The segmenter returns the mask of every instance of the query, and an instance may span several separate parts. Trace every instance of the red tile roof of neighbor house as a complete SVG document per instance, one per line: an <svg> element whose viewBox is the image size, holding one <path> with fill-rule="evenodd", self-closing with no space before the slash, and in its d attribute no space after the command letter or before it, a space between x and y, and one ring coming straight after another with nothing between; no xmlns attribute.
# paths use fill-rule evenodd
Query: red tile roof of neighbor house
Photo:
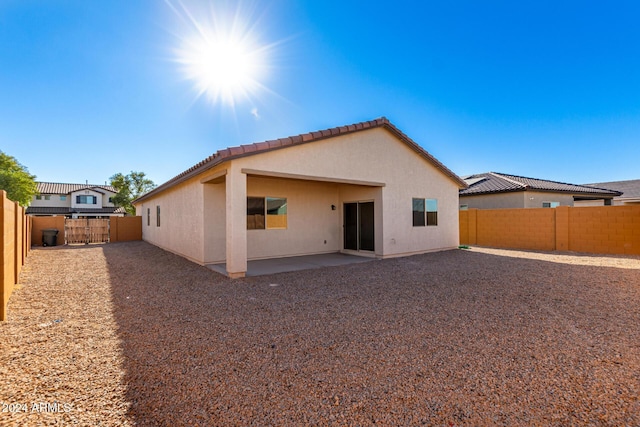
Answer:
<svg viewBox="0 0 640 427"><path fill-rule="evenodd" d="M578 185L546 180L492 172L477 174L464 177L464 180L469 184L468 188L460 190L460 196L465 196L494 193L534 190L538 191L559 192L576 194L580 194L617 196L621 194L620 192L604 188L598 188L590 186Z"/></svg>
<svg viewBox="0 0 640 427"><path fill-rule="evenodd" d="M60 183L46 182L37 182L37 189L40 194L69 194L76 191L88 189L96 191L101 192L100 190L104 190L112 192L117 194L117 190L114 187L107 185L79 184Z"/></svg>
<svg viewBox="0 0 640 427"><path fill-rule="evenodd" d="M219 151L154 189L135 200L134 203L140 201L180 183L221 163L238 158L261 153L317 141L337 136L345 135L369 129L384 128L405 144L455 182L462 188L468 186L463 180L396 127L385 117L382 117L377 119L293 136L223 149Z"/></svg>

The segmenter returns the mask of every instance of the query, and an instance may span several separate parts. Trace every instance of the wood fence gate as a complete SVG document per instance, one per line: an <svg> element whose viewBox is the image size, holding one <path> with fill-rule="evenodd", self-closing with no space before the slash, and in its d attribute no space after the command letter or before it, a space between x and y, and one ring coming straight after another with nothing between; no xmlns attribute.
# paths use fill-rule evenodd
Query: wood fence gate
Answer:
<svg viewBox="0 0 640 427"><path fill-rule="evenodd" d="M67 218L65 221L65 244L83 243L87 244L92 243L104 243L109 241L109 219L91 219L87 218L83 219L71 219Z"/></svg>

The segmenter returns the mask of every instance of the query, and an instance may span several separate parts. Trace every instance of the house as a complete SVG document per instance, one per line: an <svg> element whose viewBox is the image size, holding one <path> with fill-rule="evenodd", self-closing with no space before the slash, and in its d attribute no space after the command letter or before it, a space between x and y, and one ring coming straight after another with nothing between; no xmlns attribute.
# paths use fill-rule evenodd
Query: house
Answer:
<svg viewBox="0 0 640 427"><path fill-rule="evenodd" d="M584 184L585 186L601 188L608 188L619 192L622 194L613 198L612 205L640 205L640 179L635 180L617 181L588 184ZM602 206L602 200L596 200L594 201L582 201L575 204L577 206Z"/></svg>
<svg viewBox="0 0 640 427"><path fill-rule="evenodd" d="M143 240L202 264L224 264L229 277L244 277L249 260L339 252L381 258L393 257L454 248L459 245L458 208L458 189L466 187L465 182L387 120L380 119L269 141L234 147L221 150L134 201L137 214L143 216Z"/></svg>
<svg viewBox="0 0 640 427"><path fill-rule="evenodd" d="M38 193L33 199L26 213L33 216L50 216L59 215L71 218L106 218L112 216L125 216L125 209L113 205L112 198L118 192L114 187L106 185L74 184L43 182L37 182Z"/></svg>
<svg viewBox="0 0 640 427"><path fill-rule="evenodd" d="M619 191L573 184L492 172L489 172L462 177L469 187L460 190L460 209L476 208L481 209L528 208L538 208L562 206L574 206L575 202L599 200L603 205L610 205L614 197L622 195Z"/></svg>

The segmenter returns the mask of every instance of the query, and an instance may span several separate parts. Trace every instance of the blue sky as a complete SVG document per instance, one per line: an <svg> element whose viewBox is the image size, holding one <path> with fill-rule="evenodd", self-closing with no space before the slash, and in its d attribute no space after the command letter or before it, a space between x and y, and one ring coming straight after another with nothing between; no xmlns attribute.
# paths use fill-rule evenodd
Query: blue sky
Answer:
<svg viewBox="0 0 640 427"><path fill-rule="evenodd" d="M492 171L574 183L640 179L640 3L632 1L589 2L577 1L398 1L271 0L251 2L132 0L0 0L0 149L16 158L42 181L103 183L116 172L142 171L159 185L220 149L373 119L383 115L459 175ZM198 95L194 80L188 79L176 57L194 27L187 14L201 25L231 23L230 11L243 23L256 47L265 46L258 88L229 102Z"/></svg>

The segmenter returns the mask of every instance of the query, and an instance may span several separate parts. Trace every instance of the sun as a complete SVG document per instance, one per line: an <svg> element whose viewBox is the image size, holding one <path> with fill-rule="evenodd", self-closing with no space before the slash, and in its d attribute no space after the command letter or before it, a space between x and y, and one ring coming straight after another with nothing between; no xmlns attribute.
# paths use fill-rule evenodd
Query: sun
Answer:
<svg viewBox="0 0 640 427"><path fill-rule="evenodd" d="M266 88L262 84L268 69L268 54L272 46L259 43L255 28L242 19L238 11L209 10L208 13L198 13L199 20L180 2L181 9L171 8L181 19L184 26L178 38L179 42L174 51L174 61L178 63L183 76L192 82L198 97L204 96L212 104L222 104L233 106L242 99L250 99Z"/></svg>

